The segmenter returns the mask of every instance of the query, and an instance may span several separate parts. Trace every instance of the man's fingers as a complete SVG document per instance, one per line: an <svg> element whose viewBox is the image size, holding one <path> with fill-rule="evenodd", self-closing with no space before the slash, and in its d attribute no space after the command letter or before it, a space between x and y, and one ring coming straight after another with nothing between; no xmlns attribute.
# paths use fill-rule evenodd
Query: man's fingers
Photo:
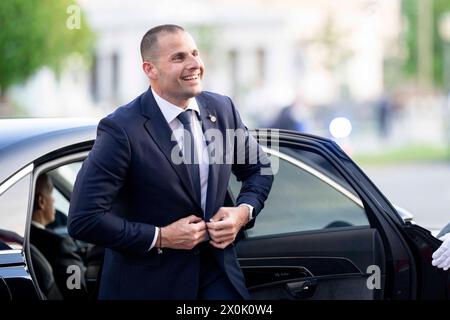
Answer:
<svg viewBox="0 0 450 320"><path fill-rule="evenodd" d="M214 222L206 222L206 227L207 225L208 230L216 230L216 223Z"/></svg>
<svg viewBox="0 0 450 320"><path fill-rule="evenodd" d="M201 222L193 223L193 225L194 231L198 231L197 232L201 231L206 230L207 227L205 222L203 221L199 221Z"/></svg>
<svg viewBox="0 0 450 320"><path fill-rule="evenodd" d="M233 232L229 231L225 231L221 230L219 231L215 230L211 230L210 233L213 238L231 238L234 234Z"/></svg>
<svg viewBox="0 0 450 320"><path fill-rule="evenodd" d="M218 243L229 242L230 242L234 240L233 237L227 236L222 237L215 238L212 240Z"/></svg>
<svg viewBox="0 0 450 320"><path fill-rule="evenodd" d="M210 244L215 247L220 249L224 249L225 247L229 245L229 243L227 242L222 242L210 241Z"/></svg>
<svg viewBox="0 0 450 320"><path fill-rule="evenodd" d="M227 217L228 214L227 211L222 208L220 208L217 213L213 216L211 220L215 221L219 221L222 220Z"/></svg>
<svg viewBox="0 0 450 320"><path fill-rule="evenodd" d="M185 218L186 219L188 223L195 223L203 220L199 217L194 215L191 215Z"/></svg>
<svg viewBox="0 0 450 320"><path fill-rule="evenodd" d="M209 234L212 240L217 241L217 240L219 237L221 235L213 231L209 231Z"/></svg>
<svg viewBox="0 0 450 320"><path fill-rule="evenodd" d="M234 241L235 237L235 234L231 232L224 233L211 230L209 233L211 240L215 241L216 242L229 242Z"/></svg>
<svg viewBox="0 0 450 320"><path fill-rule="evenodd" d="M222 221L208 222L206 223L209 230L210 229L215 230L219 230L229 228L232 226L231 222L227 220L224 220Z"/></svg>
<svg viewBox="0 0 450 320"><path fill-rule="evenodd" d="M208 229L208 231L212 237L224 237L231 236L235 233L230 229L219 229L221 230Z"/></svg>
<svg viewBox="0 0 450 320"><path fill-rule="evenodd" d="M227 218L223 217L220 218L215 216L211 218L209 222L217 222L222 221Z"/></svg>

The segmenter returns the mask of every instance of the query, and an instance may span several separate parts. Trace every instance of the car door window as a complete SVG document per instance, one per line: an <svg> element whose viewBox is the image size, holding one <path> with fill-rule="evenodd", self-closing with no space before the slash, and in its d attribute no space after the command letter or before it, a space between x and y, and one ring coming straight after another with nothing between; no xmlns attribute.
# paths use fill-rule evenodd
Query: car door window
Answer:
<svg viewBox="0 0 450 320"><path fill-rule="evenodd" d="M52 194L55 201L54 203L55 211L55 220L46 227L50 229L61 235L67 236L67 222L70 203L70 197L73 189L77 174L81 167L83 161L77 161L71 163L65 164L58 167L47 172L54 186Z"/></svg>
<svg viewBox="0 0 450 320"><path fill-rule="evenodd" d="M53 170L55 174L61 178L66 185L68 187L72 188L75 183L76 177L82 165L82 161L79 161L71 163L59 167L54 170Z"/></svg>
<svg viewBox="0 0 450 320"><path fill-rule="evenodd" d="M73 163L66 164L59 167L48 172L48 173L51 178L54 185L53 195L55 200L55 209L62 213L66 216L68 215L69 207L70 203L68 198L72 192L78 172L80 169L82 164L81 160Z"/></svg>
<svg viewBox="0 0 450 320"><path fill-rule="evenodd" d="M307 155L308 151L303 151L303 157L288 155L288 149L284 152L276 152L277 155L272 154L272 167L278 160L278 167L272 188L264 208L257 218L254 228L247 230L248 237L271 235L332 228L359 226L368 226L369 224L364 208L359 197L340 182L344 178L336 179L338 174L325 167L328 162L325 158L317 154ZM234 196L238 195L241 185L233 176L230 180L230 188Z"/></svg>
<svg viewBox="0 0 450 320"><path fill-rule="evenodd" d="M55 202L54 201L54 206L57 212L59 212L67 216L68 214L70 204L69 202L63 194L56 188L54 188L53 191L53 195Z"/></svg>
<svg viewBox="0 0 450 320"><path fill-rule="evenodd" d="M12 247L18 249L22 247L26 223L30 192L30 183L31 175L27 174L15 183L0 195L0 240Z"/></svg>

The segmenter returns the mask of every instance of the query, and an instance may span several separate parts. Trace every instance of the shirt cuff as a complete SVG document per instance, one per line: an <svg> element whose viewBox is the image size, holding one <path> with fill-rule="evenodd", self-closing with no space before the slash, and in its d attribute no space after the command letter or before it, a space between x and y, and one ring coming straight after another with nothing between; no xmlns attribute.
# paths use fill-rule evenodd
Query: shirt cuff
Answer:
<svg viewBox="0 0 450 320"><path fill-rule="evenodd" d="M245 203L243 203L238 206L246 206L249 210L248 222L249 220L250 222L253 218L253 213L254 207L252 205Z"/></svg>
<svg viewBox="0 0 450 320"><path fill-rule="evenodd" d="M159 227L155 227L155 231L154 238L149 249L147 250L150 251L156 244L156 242L158 238L159 234Z"/></svg>

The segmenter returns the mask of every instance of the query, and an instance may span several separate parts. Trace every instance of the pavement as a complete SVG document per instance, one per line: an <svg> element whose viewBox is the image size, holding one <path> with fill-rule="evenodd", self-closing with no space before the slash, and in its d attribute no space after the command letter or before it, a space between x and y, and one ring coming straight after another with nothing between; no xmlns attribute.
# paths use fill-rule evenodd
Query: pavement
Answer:
<svg viewBox="0 0 450 320"><path fill-rule="evenodd" d="M450 222L450 164L444 163L424 163L422 164L371 165L361 166L365 172L387 198L393 203L409 211L414 215L416 223L430 230L436 234L445 226Z"/></svg>

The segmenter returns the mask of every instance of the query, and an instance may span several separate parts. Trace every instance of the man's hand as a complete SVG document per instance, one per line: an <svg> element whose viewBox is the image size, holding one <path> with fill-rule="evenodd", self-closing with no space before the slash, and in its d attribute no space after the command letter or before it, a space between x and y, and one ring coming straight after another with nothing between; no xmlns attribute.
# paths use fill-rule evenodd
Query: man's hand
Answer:
<svg viewBox="0 0 450 320"><path fill-rule="evenodd" d="M161 240L161 247L164 248L180 249L189 250L193 248L199 243L206 239L206 224L201 218L194 215L181 219L160 229L160 233L156 245L158 248Z"/></svg>
<svg viewBox="0 0 450 320"><path fill-rule="evenodd" d="M223 249L235 240L236 236L239 231L248 221L249 214L248 212L248 208L244 206L240 206L238 207L221 207L217 213L211 218L210 222L206 223L207 228L211 239L210 244L217 248Z"/></svg>
<svg viewBox="0 0 450 320"><path fill-rule="evenodd" d="M432 265L445 270L445 271L449 269L450 267L450 233L448 233L439 239L443 241L443 242L441 246L434 252L432 256L433 260L432 261Z"/></svg>

